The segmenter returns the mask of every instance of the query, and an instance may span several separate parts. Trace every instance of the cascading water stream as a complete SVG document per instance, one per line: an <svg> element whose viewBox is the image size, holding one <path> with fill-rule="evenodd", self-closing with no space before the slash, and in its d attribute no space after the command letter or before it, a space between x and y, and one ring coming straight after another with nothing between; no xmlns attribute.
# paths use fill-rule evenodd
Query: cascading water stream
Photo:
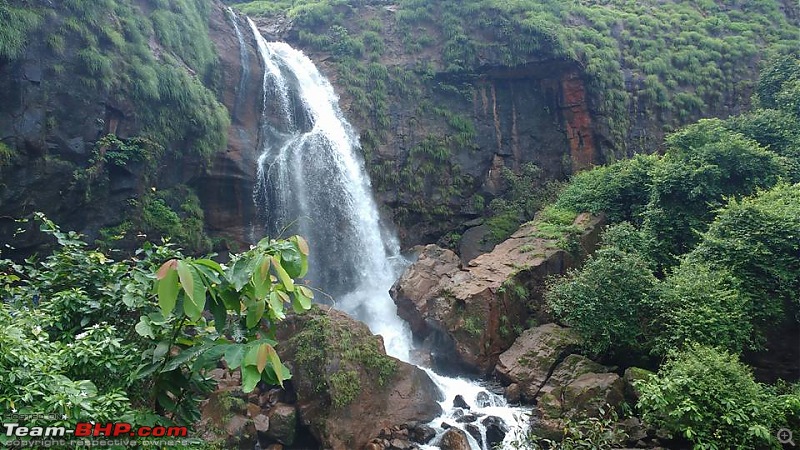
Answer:
<svg viewBox="0 0 800 450"><path fill-rule="evenodd" d="M387 353L409 363L413 341L408 324L399 317L388 291L407 263L400 255L398 239L382 225L377 207L371 193L371 186L358 153L360 146L356 134L341 112L334 89L307 56L284 43L266 42L253 22L248 21L264 63L263 98L262 152L259 162L258 183L254 195L263 216L267 235L298 233L306 238L311 248L309 266L318 269L310 276L312 283L330 294L335 307L366 323L372 332L383 337ZM504 398L490 393L474 382L440 376L425 368L446 397L442 404L446 414L432 424L440 434L431 444L437 443L443 430L437 427L444 419L457 426L453 401L454 396L460 393L472 408L470 412L499 417L514 429L516 424L521 424L520 409L507 407ZM470 435L472 450L489 450ZM485 443L485 428L480 428Z"/></svg>

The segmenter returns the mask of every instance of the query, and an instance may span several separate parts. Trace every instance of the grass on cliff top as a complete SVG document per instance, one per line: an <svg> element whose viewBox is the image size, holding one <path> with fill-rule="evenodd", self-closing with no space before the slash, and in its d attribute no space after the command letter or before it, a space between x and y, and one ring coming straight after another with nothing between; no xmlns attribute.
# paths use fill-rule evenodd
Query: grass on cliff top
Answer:
<svg viewBox="0 0 800 450"><path fill-rule="evenodd" d="M12 6L5 0L0 0L0 58L13 60L22 57L26 51L43 49L58 62L53 67L45 68L54 81L46 85L53 96L67 91L78 95L91 94L133 103L134 112L145 135L149 135L170 151L179 146L206 158L225 147L227 129L230 123L227 111L213 92L220 79L218 58L209 34L208 21L211 5L203 0L147 0L147 11L133 1L98 0L70 0L55 2L43 0L29 0L22 6Z"/></svg>

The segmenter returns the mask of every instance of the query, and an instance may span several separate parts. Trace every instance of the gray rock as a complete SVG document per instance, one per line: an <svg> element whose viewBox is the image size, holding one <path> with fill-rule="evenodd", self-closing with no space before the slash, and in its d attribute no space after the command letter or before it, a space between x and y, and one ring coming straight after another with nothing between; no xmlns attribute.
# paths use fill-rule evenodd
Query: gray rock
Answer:
<svg viewBox="0 0 800 450"><path fill-rule="evenodd" d="M268 437L286 445L292 445L296 437L297 421L297 412L294 406L283 404L277 404L268 412L269 428L266 433Z"/></svg>
<svg viewBox="0 0 800 450"><path fill-rule="evenodd" d="M495 369L500 378L509 383L517 383L520 387L522 400L533 401L558 363L578 347L580 341L577 335L573 330L552 323L526 330L520 335L509 349L501 354Z"/></svg>
<svg viewBox="0 0 800 450"><path fill-rule="evenodd" d="M500 417L490 416L483 419L481 422L486 429L486 443L489 448L493 448L494 446L503 442L508 431L508 428L505 423Z"/></svg>

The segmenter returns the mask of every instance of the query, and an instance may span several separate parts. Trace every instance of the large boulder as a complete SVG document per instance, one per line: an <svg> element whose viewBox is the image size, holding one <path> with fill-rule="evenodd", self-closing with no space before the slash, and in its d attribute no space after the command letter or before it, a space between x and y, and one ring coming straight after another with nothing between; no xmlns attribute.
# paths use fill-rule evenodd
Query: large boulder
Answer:
<svg viewBox="0 0 800 450"><path fill-rule="evenodd" d="M528 401L533 402L539 392L543 388L558 364L565 360L578 346L580 341L577 335L573 330L552 323L526 330L514 343L508 350L501 354L495 370L500 379L507 383L518 385L522 399Z"/></svg>
<svg viewBox="0 0 800 450"><path fill-rule="evenodd" d="M466 434L463 430L454 427L447 430L442 437L439 446L441 450L471 450L468 438Z"/></svg>
<svg viewBox="0 0 800 450"><path fill-rule="evenodd" d="M611 407L618 407L624 402L624 384L621 378L616 373L584 373L565 386L556 388L551 391L540 396L537 407L544 416L550 418L566 418L580 416L596 417L600 415L601 410L605 410L607 405Z"/></svg>
<svg viewBox="0 0 800 450"><path fill-rule="evenodd" d="M531 317L541 324L550 321L542 301L545 279L552 274L559 274L575 264L579 258L593 250L597 244L604 219L583 214L576 218L575 224L583 233L579 236L581 251L575 255L560 248L558 239L542 239L535 221L524 225L507 240L499 244L490 252L477 257L464 266L460 266L458 256L450 251L431 244L423 248L416 262L410 266L393 287L391 292L401 316L409 322L416 338L425 341L431 353L431 360L436 368L445 371L456 366L483 374L490 373L500 355L511 346L520 330L526 328Z"/></svg>
<svg viewBox="0 0 800 450"><path fill-rule="evenodd" d="M386 355L381 338L373 335L365 325L338 311L314 307L308 313L290 316L278 325L279 354L292 371L291 386L297 398L296 404L301 422L324 448L339 450L361 449L385 428L410 423L428 422L442 413L438 402L441 394L426 373L418 368Z"/></svg>

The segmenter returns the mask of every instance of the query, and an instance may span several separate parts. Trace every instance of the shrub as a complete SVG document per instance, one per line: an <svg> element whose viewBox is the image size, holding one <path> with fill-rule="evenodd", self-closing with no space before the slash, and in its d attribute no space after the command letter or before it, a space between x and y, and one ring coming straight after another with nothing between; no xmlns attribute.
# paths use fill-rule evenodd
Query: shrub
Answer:
<svg viewBox="0 0 800 450"><path fill-rule="evenodd" d="M758 330L773 326L778 321L800 317L800 227L800 184L791 185L781 184L773 189L743 200L733 200L723 209L704 235L699 245L688 257L692 262L707 261L715 267L725 269L742 282L741 289L749 300L749 315Z"/></svg>
<svg viewBox="0 0 800 450"><path fill-rule="evenodd" d="M677 261L676 257L693 248L699 240L697 231L704 231L713 218L714 212L729 197L750 195L758 189L772 186L777 182L782 171L782 167L776 155L762 148L754 141L727 129L721 120L703 120L667 137L668 152L659 164L654 167L652 193L643 229L653 238L655 260L664 267L672 266Z"/></svg>
<svg viewBox="0 0 800 450"><path fill-rule="evenodd" d="M799 399L796 394L787 394L774 399L773 393L755 382L749 369L739 361L735 355L694 344L682 352L673 354L654 377L635 383L640 392L638 406L644 420L652 425L664 428L675 435L687 439L697 448L708 449L749 448L780 448L773 432L786 424L788 414L796 412L791 410Z"/></svg>
<svg viewBox="0 0 800 450"><path fill-rule="evenodd" d="M597 251L579 271L571 270L564 279L551 282L546 297L547 305L559 319L578 331L584 339L587 347L591 352L636 358L649 353L650 322L657 297L655 292L657 281L646 263L636 255L613 248L604 248Z"/></svg>
<svg viewBox="0 0 800 450"><path fill-rule="evenodd" d="M676 348L680 349L693 342L704 345L713 345L738 354L744 349L751 339L752 327L748 315L748 300L739 289L740 282L723 269L713 269L701 262L690 263L685 261L666 278L660 290L658 322L658 335L655 339L654 350L658 355L666 355L669 350Z"/></svg>
<svg viewBox="0 0 800 450"><path fill-rule="evenodd" d="M657 156L639 155L631 159L596 168L576 175L564 189L558 198L557 205L578 212L605 213L611 222L629 221L634 222L641 222L641 215L650 198L651 170L659 160Z"/></svg>

